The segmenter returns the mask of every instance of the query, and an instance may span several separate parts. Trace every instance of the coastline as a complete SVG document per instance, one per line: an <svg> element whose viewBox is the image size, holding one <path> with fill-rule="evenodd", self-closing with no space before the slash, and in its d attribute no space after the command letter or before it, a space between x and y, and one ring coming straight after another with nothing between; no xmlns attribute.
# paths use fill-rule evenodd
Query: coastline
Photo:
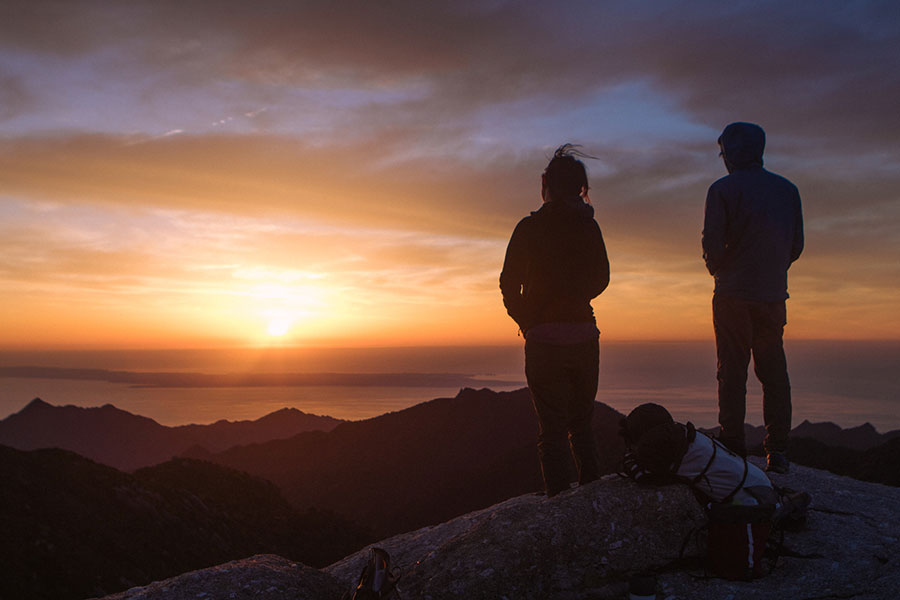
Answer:
<svg viewBox="0 0 900 600"><path fill-rule="evenodd" d="M35 378L0 376L0 419L18 411L36 396L56 405L100 406L107 403L165 424L208 423L221 419L252 420L284 407L351 420L368 418L440 397L454 396L463 387L486 387L500 392L525 387L521 345L429 348L155 350L114 351L0 352L0 365L10 374L14 365L59 369L32 372ZM900 342L880 341L866 342L787 340L787 349L794 396L794 421L832 422L846 428L869 422L880 432L900 429L900 382L894 373L900 361ZM667 405L679 420L689 420L704 428L716 424L715 350L711 341L683 342L602 342L600 384L597 399L622 412L649 400ZM760 386L750 372L748 379L747 422L761 424ZM128 371L119 383L102 380L112 371ZM135 387L135 383L180 383L179 387ZM194 373L190 386L182 385Z"/></svg>

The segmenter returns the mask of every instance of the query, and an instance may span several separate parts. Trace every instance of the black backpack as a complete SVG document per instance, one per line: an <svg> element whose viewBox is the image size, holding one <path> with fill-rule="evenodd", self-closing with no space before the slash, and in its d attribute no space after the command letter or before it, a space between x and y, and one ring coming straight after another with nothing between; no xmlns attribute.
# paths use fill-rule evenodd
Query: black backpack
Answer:
<svg viewBox="0 0 900 600"><path fill-rule="evenodd" d="M696 539L701 531L706 531L706 569L715 576L733 580L751 580L763 576L777 566L778 559L782 556L805 558L823 558L819 553L805 554L797 553L784 546L784 531L797 531L804 528L810 500L809 494L776 487L774 491L778 499L773 504L743 505L729 503L709 502L706 506L707 522L689 533L685 539L679 556L682 561L685 556L685 551L692 538ZM768 562L768 568L764 568L763 559Z"/></svg>

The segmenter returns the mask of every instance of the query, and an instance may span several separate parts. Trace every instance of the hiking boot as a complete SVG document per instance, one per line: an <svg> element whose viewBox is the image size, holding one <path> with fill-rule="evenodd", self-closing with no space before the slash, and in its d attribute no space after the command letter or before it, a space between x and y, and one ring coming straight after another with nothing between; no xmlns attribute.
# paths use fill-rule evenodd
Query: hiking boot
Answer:
<svg viewBox="0 0 900 600"><path fill-rule="evenodd" d="M784 530L796 532L801 530L805 527L806 523L808 508L811 502L811 496L806 492L795 492L786 488L781 490L782 494L777 506L773 521L777 525Z"/></svg>
<svg viewBox="0 0 900 600"><path fill-rule="evenodd" d="M775 451L767 453L767 459L766 472L770 472L780 474L785 474L789 472L790 466L790 462L784 453Z"/></svg>

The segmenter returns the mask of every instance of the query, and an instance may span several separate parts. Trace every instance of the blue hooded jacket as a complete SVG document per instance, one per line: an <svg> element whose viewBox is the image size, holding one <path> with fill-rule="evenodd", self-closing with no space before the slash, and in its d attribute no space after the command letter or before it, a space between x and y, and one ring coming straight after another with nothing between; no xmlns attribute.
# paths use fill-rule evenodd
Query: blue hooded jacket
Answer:
<svg viewBox="0 0 900 600"><path fill-rule="evenodd" d="M727 126L718 140L729 175L714 182L707 193L702 241L703 255L708 271L715 279L715 293L755 301L784 301L787 297L787 270L803 251L804 238L800 195L795 185L788 180L763 168L763 153L765 145L765 132L756 124L737 122Z"/></svg>

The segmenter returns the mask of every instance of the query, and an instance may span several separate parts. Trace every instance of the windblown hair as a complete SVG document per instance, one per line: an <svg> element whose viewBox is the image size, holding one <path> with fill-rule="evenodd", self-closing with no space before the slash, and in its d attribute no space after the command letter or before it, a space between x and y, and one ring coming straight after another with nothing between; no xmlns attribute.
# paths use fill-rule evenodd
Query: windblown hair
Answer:
<svg viewBox="0 0 900 600"><path fill-rule="evenodd" d="M589 188L585 167L579 158L595 158L579 150L580 146L569 143L558 146L544 172L545 182L553 199L567 199L585 194Z"/></svg>

